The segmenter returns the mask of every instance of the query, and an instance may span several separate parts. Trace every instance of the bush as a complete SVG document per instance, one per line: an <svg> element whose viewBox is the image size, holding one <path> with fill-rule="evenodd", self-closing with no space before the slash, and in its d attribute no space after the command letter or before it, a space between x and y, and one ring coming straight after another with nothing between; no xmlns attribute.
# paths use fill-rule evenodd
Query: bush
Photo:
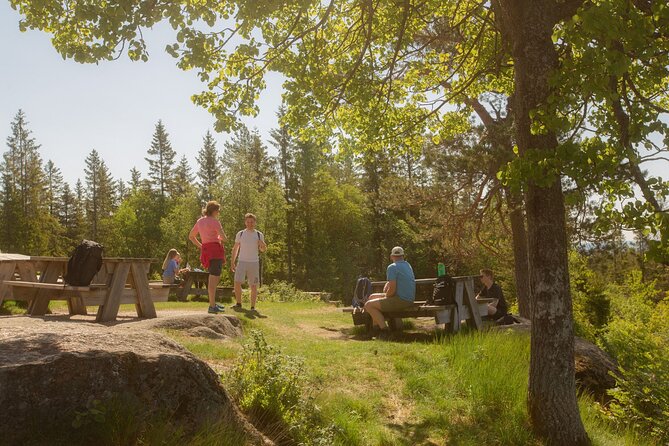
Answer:
<svg viewBox="0 0 669 446"><path fill-rule="evenodd" d="M616 387L609 392L614 398L609 408L609 413L619 424L628 425L640 432L652 436L660 445L669 442L669 345L669 298L655 305L656 291L653 283L643 283L639 274L632 274L624 286L611 288L613 318L603 335L602 340L607 350L617 358L620 373L616 377Z"/></svg>
<svg viewBox="0 0 669 446"><path fill-rule="evenodd" d="M285 355L278 349L267 344L262 333L253 329L250 333L251 341L246 344L230 376L228 386L240 407L252 420L255 426L279 444L330 445L334 438L334 426L323 426L319 411L313 403L311 396L303 390L310 387L305 378L304 361L300 358Z"/></svg>
<svg viewBox="0 0 669 446"><path fill-rule="evenodd" d="M298 302L319 301L321 298L299 290L292 284L284 281L274 281L269 285L260 289L258 297L259 301L274 302Z"/></svg>

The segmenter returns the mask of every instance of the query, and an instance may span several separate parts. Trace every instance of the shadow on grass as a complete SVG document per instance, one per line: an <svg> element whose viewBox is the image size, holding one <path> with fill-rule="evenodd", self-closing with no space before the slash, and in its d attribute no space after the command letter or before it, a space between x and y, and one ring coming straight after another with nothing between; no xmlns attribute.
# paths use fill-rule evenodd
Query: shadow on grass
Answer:
<svg viewBox="0 0 669 446"><path fill-rule="evenodd" d="M330 329L328 331L337 331L342 334L342 339L356 340L361 341L381 340L386 342L407 343L431 343L438 342L449 339L453 336L468 332L467 328L456 334L449 333L444 330L439 328L429 329L419 329L392 331L387 335L381 339L376 337L363 326L355 326L350 328Z"/></svg>
<svg viewBox="0 0 669 446"><path fill-rule="evenodd" d="M269 317L265 315L262 315L259 311L255 310L252 310L244 308L234 307L235 306L231 307L234 312L243 314L245 318L250 319L264 319Z"/></svg>

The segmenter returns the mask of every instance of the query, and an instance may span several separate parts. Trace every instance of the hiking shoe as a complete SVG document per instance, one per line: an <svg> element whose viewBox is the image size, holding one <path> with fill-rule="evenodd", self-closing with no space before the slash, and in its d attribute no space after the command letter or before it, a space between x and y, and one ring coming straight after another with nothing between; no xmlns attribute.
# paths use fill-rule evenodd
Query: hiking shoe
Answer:
<svg viewBox="0 0 669 446"><path fill-rule="evenodd" d="M213 314L217 314L223 311L224 310L219 309L219 307L217 306L213 307L209 307L208 309L208 313Z"/></svg>
<svg viewBox="0 0 669 446"><path fill-rule="evenodd" d="M224 311L225 309L226 308L222 305L216 304L216 308L220 309L218 310L220 311Z"/></svg>
<svg viewBox="0 0 669 446"><path fill-rule="evenodd" d="M256 311L256 310L254 306L251 306L250 309L250 311Z"/></svg>
<svg viewBox="0 0 669 446"><path fill-rule="evenodd" d="M236 309L240 309L242 308L242 304L241 303L237 303L231 308Z"/></svg>

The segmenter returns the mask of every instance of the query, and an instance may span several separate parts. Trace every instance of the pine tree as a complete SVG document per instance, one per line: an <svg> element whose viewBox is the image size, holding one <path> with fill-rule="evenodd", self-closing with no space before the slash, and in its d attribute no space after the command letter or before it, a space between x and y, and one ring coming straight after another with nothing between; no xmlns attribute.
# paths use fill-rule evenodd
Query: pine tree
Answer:
<svg viewBox="0 0 669 446"><path fill-rule="evenodd" d="M85 179L86 185L85 202L86 216L88 224L88 231L94 240L100 240L101 235L101 221L111 216L114 198L113 193L113 179L106 165L99 155L97 151L93 150L85 160Z"/></svg>
<svg viewBox="0 0 669 446"><path fill-rule="evenodd" d="M240 163L250 166L250 170L245 173L250 181L256 183L261 192L275 176L274 163L267 153L267 148L263 143L256 128L252 133L246 126L242 126L239 130L236 131L231 141L225 144L225 148L223 156L223 166L229 169L233 166Z"/></svg>
<svg viewBox="0 0 669 446"><path fill-rule="evenodd" d="M201 196L206 199L210 198L212 189L219 177L221 172L221 160L216 148L216 142L211 134L208 130L203 140L203 146L198 153L197 160L199 168L197 174L199 179L198 183L200 190Z"/></svg>
<svg viewBox="0 0 669 446"><path fill-rule="evenodd" d="M45 166L44 172L46 180L46 201L50 215L59 218L61 202L60 201L63 190L63 177L60 169L56 167L52 160L48 160Z"/></svg>
<svg viewBox="0 0 669 446"><path fill-rule="evenodd" d="M158 192L163 201L172 193L175 183L174 172L174 168L176 152L172 148L168 138L170 138L161 120L160 119L156 125L150 149L146 152L149 156L145 158L149 165L149 171L148 175L150 179L152 188Z"/></svg>
<svg viewBox="0 0 669 446"><path fill-rule="evenodd" d="M39 254L41 248L46 245L44 241L49 232L57 232L57 228L52 227L54 222L48 213L48 209L45 202L46 188L46 182L41 157L39 153L39 146L31 135L25 115L20 109L11 124L11 133L7 140L8 151L4 154L1 169L3 177L3 209L7 219L5 225L9 223L15 228L6 229L12 233L5 232L5 238L2 245L11 246L14 251L30 254Z"/></svg>
<svg viewBox="0 0 669 446"><path fill-rule="evenodd" d="M130 185L131 191L135 191L141 187L142 181L141 174L139 170L135 167L133 167L130 171L131 176Z"/></svg>
<svg viewBox="0 0 669 446"><path fill-rule="evenodd" d="M175 179L175 187L174 192L176 196L180 197L192 188L192 184L194 180L194 176L191 168L185 155L183 155L174 171Z"/></svg>
<svg viewBox="0 0 669 446"><path fill-rule="evenodd" d="M277 160L286 208L286 256L288 281L293 283L293 262L294 240L294 203L296 186L294 169L295 169L294 149L291 138L289 134L287 126L281 124L278 129L273 129L270 133L272 139L272 143L278 150ZM280 123L285 113L285 107L283 105L277 115Z"/></svg>

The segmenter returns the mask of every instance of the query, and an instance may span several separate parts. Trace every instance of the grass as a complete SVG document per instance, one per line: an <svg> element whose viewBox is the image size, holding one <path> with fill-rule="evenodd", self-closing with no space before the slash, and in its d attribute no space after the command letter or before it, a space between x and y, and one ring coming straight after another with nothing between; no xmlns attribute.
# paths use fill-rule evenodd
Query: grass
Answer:
<svg viewBox="0 0 669 446"><path fill-rule="evenodd" d="M336 445L541 445L532 435L526 410L527 379L529 363L529 340L528 335L508 332L466 333L448 335L428 324L407 325L402 335L388 341L368 340L359 329L352 326L350 316L327 304L319 302L259 302L260 317L227 309L228 314L238 314L246 330L254 328L262 331L268 343L281 347L286 354L304 357L308 385L323 418L337 426ZM630 431L618 430L609 423L597 404L586 396L581 396L580 407L584 423L594 445L649 445L648 440ZM225 381L240 351L243 340L220 341L186 337L176 332L166 332L199 357L215 366ZM206 304L195 302L168 302L156 304L157 312L169 310L206 311ZM66 309L65 303L57 303L51 308L57 312ZM128 305L121 311L134 311L134 306Z"/></svg>

